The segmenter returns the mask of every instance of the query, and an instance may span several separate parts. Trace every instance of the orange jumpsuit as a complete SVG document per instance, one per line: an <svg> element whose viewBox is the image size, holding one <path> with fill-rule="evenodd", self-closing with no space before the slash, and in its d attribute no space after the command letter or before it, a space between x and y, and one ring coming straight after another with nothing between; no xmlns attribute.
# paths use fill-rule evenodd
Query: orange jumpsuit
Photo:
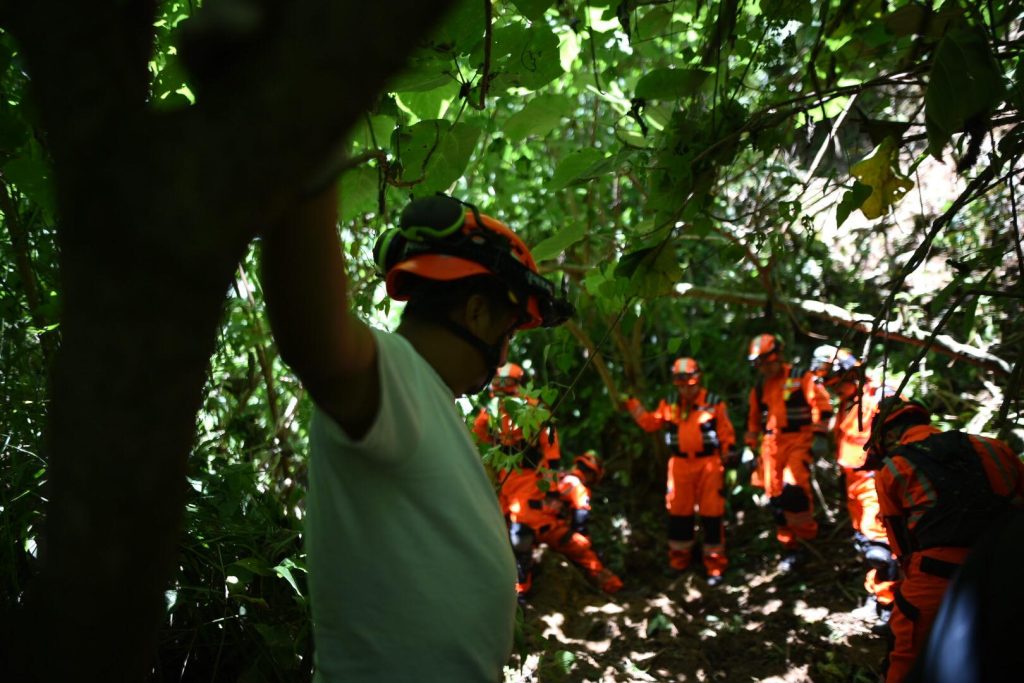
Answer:
<svg viewBox="0 0 1024 683"><path fill-rule="evenodd" d="M694 511L700 515L703 534L703 560L708 576L720 576L728 565L725 544L724 521L724 470L722 457L734 448L736 440L734 428L728 416L725 403L702 387L693 402L684 404L678 396L673 402L662 400L653 412L646 412L637 398L628 399L626 406L640 427L649 432L666 429L666 438L672 452L668 463L666 505L669 514L668 531L669 564L674 570L685 570L690 563L695 540Z"/></svg>
<svg viewBox="0 0 1024 683"><path fill-rule="evenodd" d="M895 608L890 621L894 642L885 683L897 683L904 680L927 639L944 594L954 573L966 558L975 542L1013 506L1020 506L1024 500L1024 465L1007 445L997 440L955 432L942 432L930 426L918 425L907 429L878 472L876 480L880 509L891 546L899 556L904 576L895 589Z"/></svg>
<svg viewBox="0 0 1024 683"><path fill-rule="evenodd" d="M474 420L472 431L484 444L495 444L514 449L521 448L536 452L524 453L524 466L535 466L542 462L557 463L561 456L557 432L553 427L546 427L535 441L537 449L532 449L524 438L523 429L514 423L502 404L502 400L523 401L521 397L502 397L496 403L496 408L490 409L486 407L481 409ZM492 412L497 412L499 417L495 418ZM534 400L527 399L531 404L535 404Z"/></svg>
<svg viewBox="0 0 1024 683"><path fill-rule="evenodd" d="M877 412L878 402L893 393L891 389L877 386L869 377L865 382L858 401L856 397L841 401L836 415L835 430L837 449L837 461L842 469L846 488L847 506L852 526L859 539L861 546L876 546L889 549L888 540L879 512L874 471L861 469L865 461L864 445L869 441L871 421ZM865 589L876 598L879 605L886 607L892 604L895 578L893 566L869 569L865 581Z"/></svg>
<svg viewBox="0 0 1024 683"><path fill-rule="evenodd" d="M799 540L816 538L818 526L813 514L813 494L811 482L811 468L813 464L811 449L815 433L824 433L832 411L830 398L813 373L794 368L791 364L782 363L783 371L776 377L764 379L750 392L748 422L748 445L757 448L756 435L761 434L759 466L752 477L752 483L765 489L778 526L776 536L785 548L796 548Z"/></svg>
<svg viewBox="0 0 1024 683"><path fill-rule="evenodd" d="M518 576L517 592L524 596L532 586L533 550L536 544L544 543L579 566L607 592L613 592L622 586L621 580L605 568L593 549L590 539L582 532L574 529L566 514L566 499L584 501L589 510L589 491L571 491L571 484L561 484L550 470L525 468L508 472L499 491L499 503L509 523L510 538L516 559Z"/></svg>

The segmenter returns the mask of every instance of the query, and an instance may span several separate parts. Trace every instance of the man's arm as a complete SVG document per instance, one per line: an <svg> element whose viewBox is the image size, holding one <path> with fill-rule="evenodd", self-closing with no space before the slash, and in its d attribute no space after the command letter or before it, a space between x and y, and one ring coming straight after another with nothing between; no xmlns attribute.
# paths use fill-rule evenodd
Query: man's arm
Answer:
<svg viewBox="0 0 1024 683"><path fill-rule="evenodd" d="M283 359L293 370L321 409L335 419L350 437L356 439L364 435L378 414L380 389L376 366L376 346L370 329L350 313L347 300L347 277L336 225L337 220L336 189L332 186L328 190L287 212L281 221L267 230L263 240L262 265L262 283L271 327Z"/></svg>

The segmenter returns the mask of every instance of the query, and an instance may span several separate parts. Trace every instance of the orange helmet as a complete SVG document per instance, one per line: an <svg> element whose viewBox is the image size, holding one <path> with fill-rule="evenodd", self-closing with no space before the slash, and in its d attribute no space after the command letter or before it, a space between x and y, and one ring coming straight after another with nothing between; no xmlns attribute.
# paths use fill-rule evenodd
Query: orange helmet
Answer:
<svg viewBox="0 0 1024 683"><path fill-rule="evenodd" d="M687 357L683 357L675 360L672 366L672 376L674 384L681 386L698 384L700 380L701 370L698 363L695 359Z"/></svg>
<svg viewBox="0 0 1024 683"><path fill-rule="evenodd" d="M882 465L882 460L887 454L887 448L885 444L885 433L895 427L900 426L907 427L915 425L926 425L931 423L931 412L919 401L905 399L899 396L889 396L878 402L877 411L872 420L870 428L871 432L870 437L864 448L867 453L865 467L869 469L877 469Z"/></svg>
<svg viewBox="0 0 1024 683"><path fill-rule="evenodd" d="M527 246L507 225L478 211L475 206L444 195L436 195L412 201L401 214L399 226L382 234L374 247L374 257L379 271L384 275L388 297L402 301L411 298L415 276L434 281L452 281L479 275L492 275L508 287L510 301L523 311L523 319L517 326L518 330L541 326L551 327L565 322L574 312L573 305L555 294L554 286L541 276Z"/></svg>
<svg viewBox="0 0 1024 683"><path fill-rule="evenodd" d="M525 375L523 368L519 365L514 363L507 363L496 370L496 374L491 383L491 390L496 394L516 395Z"/></svg>
<svg viewBox="0 0 1024 683"><path fill-rule="evenodd" d="M777 360L783 345L781 341L775 335L765 333L757 336L751 341L748 351L748 361L756 365L773 360Z"/></svg>
<svg viewBox="0 0 1024 683"><path fill-rule="evenodd" d="M574 464L579 469L589 471L591 474L595 483L600 480L603 476L604 471L602 466L595 451L589 450L575 457Z"/></svg>

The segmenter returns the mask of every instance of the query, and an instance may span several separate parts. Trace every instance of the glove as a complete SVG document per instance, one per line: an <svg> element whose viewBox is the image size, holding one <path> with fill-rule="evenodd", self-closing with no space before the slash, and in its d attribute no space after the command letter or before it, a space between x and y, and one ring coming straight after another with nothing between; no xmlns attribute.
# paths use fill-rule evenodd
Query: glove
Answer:
<svg viewBox="0 0 1024 683"><path fill-rule="evenodd" d="M584 509L573 510L572 518L571 529L574 532L586 535L586 528L590 510Z"/></svg>

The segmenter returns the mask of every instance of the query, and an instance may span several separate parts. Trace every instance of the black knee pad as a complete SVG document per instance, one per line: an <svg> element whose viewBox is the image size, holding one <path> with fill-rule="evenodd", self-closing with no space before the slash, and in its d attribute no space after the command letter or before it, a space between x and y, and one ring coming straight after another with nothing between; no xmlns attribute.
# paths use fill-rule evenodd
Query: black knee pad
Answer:
<svg viewBox="0 0 1024 683"><path fill-rule="evenodd" d="M707 517L708 516L701 516L701 525L703 532L703 540L705 544L712 545L719 545L722 543L723 531L723 518L720 516Z"/></svg>
<svg viewBox="0 0 1024 683"><path fill-rule="evenodd" d="M690 541L694 539L694 516L682 516L670 515L668 521L668 529L667 531L668 539L674 541Z"/></svg>
<svg viewBox="0 0 1024 683"><path fill-rule="evenodd" d="M778 507L785 512L796 513L807 512L810 508L810 501L805 491L798 486L790 484L785 484L781 494L778 498Z"/></svg>

